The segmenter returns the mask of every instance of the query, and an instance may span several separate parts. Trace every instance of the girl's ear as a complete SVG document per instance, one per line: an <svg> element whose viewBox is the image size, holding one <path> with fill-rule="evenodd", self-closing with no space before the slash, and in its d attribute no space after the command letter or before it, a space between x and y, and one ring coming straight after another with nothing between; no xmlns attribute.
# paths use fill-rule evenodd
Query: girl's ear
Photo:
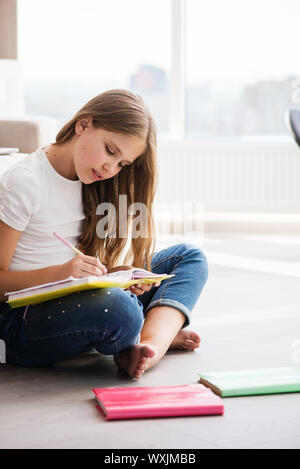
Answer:
<svg viewBox="0 0 300 469"><path fill-rule="evenodd" d="M75 127L76 134L80 135L81 134L85 131L84 130L92 125L93 117L86 117L81 119L76 122Z"/></svg>

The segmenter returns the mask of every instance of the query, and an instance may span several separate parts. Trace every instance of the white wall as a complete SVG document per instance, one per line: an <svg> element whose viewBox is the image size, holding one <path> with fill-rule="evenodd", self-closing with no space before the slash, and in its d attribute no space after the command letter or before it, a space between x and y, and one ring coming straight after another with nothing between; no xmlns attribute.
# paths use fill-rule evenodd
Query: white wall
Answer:
<svg viewBox="0 0 300 469"><path fill-rule="evenodd" d="M23 81L23 73L22 66L18 60L10 59L0 59L0 118L20 117L24 116L25 110L24 88Z"/></svg>

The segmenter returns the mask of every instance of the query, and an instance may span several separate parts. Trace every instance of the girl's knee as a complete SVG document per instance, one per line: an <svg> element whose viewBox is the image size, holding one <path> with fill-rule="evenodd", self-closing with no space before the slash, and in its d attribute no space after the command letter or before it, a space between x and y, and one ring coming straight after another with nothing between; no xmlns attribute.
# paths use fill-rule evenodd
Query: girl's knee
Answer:
<svg viewBox="0 0 300 469"><path fill-rule="evenodd" d="M143 311L143 307L139 305L136 295L134 295L128 291L125 291L120 288L118 288L113 294L112 298L114 306L114 312L116 317L116 321L122 323L124 327L135 332L140 331L143 323L144 318Z"/></svg>
<svg viewBox="0 0 300 469"><path fill-rule="evenodd" d="M188 255L197 260L204 263L205 264L207 264L207 260L205 255L202 250L195 245L190 243L181 243L177 245L178 247L178 253L182 255Z"/></svg>
<svg viewBox="0 0 300 469"><path fill-rule="evenodd" d="M208 275L208 264L207 259L205 255L202 250L195 245L190 243L182 243L178 245L178 251L182 256L182 257L187 259L193 262L196 269L198 274L199 273L205 282L206 282Z"/></svg>
<svg viewBox="0 0 300 469"><path fill-rule="evenodd" d="M100 320L104 326L105 334L103 341L97 344L97 350L101 353L108 355L114 355L125 349L130 348L137 342L144 321L143 310L135 296L119 288L104 289L102 291L102 299L104 294L110 297L102 304L106 311L103 317L103 314Z"/></svg>
<svg viewBox="0 0 300 469"><path fill-rule="evenodd" d="M126 328L134 333L141 330L144 318L143 313L143 309L139 304L135 295L125 291L121 288L105 288L94 290L95 295L94 298L95 312L101 313L101 321L103 321L107 324L109 323L112 329L120 327Z"/></svg>

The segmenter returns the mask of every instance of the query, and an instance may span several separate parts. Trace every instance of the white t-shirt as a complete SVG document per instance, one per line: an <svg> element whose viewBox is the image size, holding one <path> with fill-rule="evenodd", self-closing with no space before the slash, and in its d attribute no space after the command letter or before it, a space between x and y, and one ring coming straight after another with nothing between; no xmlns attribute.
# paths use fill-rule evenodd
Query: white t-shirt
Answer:
<svg viewBox="0 0 300 469"><path fill-rule="evenodd" d="M82 202L82 184L80 180L72 181L57 173L41 148L9 167L0 177L0 219L12 228L23 232L18 242L12 258L9 270L32 270L65 263L77 255L73 251L54 236L52 232L56 232L76 247L78 237L81 233L84 217Z"/></svg>

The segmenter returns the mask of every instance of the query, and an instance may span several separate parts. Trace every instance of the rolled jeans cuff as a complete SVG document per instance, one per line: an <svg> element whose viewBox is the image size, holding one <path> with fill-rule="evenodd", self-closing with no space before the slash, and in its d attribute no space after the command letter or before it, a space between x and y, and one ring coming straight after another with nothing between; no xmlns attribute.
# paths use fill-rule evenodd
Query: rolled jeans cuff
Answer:
<svg viewBox="0 0 300 469"><path fill-rule="evenodd" d="M179 302L175 300L167 299L162 299L164 298L153 301L147 307L144 312L144 316L146 314L150 308L158 306L169 306L174 308L178 310L184 314L186 318L185 322L182 327L183 328L187 327L190 323L191 319L191 312L186 306Z"/></svg>

